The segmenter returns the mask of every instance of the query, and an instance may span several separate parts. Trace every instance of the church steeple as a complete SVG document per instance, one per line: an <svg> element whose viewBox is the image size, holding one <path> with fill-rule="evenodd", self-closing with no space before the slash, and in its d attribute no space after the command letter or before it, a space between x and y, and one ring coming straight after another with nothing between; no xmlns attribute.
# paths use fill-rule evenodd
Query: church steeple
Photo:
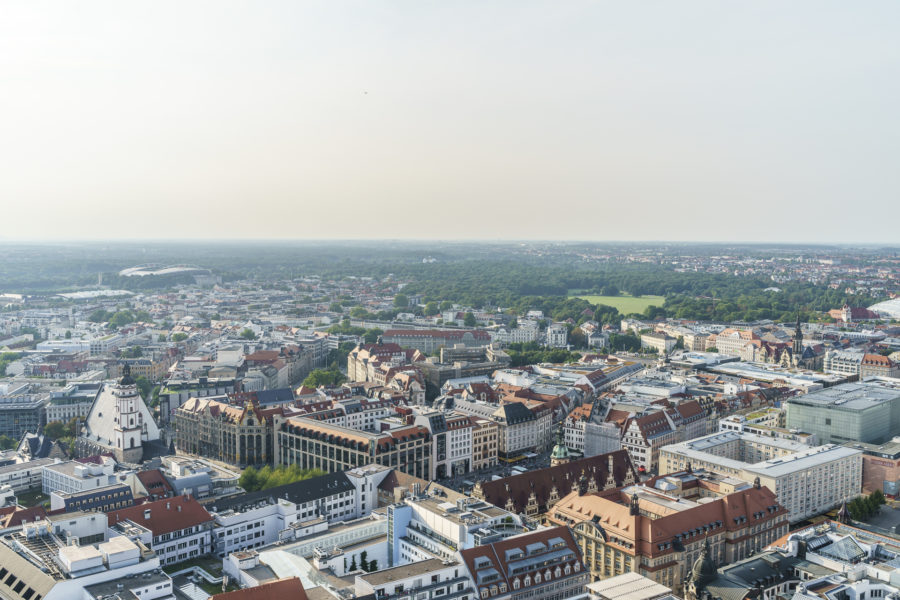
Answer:
<svg viewBox="0 0 900 600"><path fill-rule="evenodd" d="M798 309L797 314L797 318L792 351L794 360L798 362L801 357L803 352L803 336L800 317L800 312Z"/></svg>

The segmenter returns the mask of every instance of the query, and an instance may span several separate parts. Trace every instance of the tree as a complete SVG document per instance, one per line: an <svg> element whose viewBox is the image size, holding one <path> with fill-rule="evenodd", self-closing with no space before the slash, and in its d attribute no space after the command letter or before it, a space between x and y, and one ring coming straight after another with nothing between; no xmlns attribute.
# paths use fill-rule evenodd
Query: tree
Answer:
<svg viewBox="0 0 900 600"><path fill-rule="evenodd" d="M675 349L684 349L684 337L679 335L674 346Z"/></svg>
<svg viewBox="0 0 900 600"><path fill-rule="evenodd" d="M409 305L409 298L405 294L399 293L394 298L394 306L398 308L407 308Z"/></svg>
<svg viewBox="0 0 900 600"><path fill-rule="evenodd" d="M350 572L356 571L358 569L355 555L354 555L351 561L350 568L349 567Z"/></svg>
<svg viewBox="0 0 900 600"><path fill-rule="evenodd" d="M158 342L166 342L166 335L161 333L158 337Z"/></svg>
<svg viewBox="0 0 900 600"><path fill-rule="evenodd" d="M365 343L370 344L376 343L379 337L383 335L383 330L376 328L372 328L367 330L363 336Z"/></svg>
<svg viewBox="0 0 900 600"><path fill-rule="evenodd" d="M363 550L360 555L360 568L364 571L369 571L369 567L367 559L367 551Z"/></svg>
<svg viewBox="0 0 900 600"><path fill-rule="evenodd" d="M449 310L453 308L453 303L449 301L445 300L440 303L439 308L441 312Z"/></svg>
<svg viewBox="0 0 900 600"><path fill-rule="evenodd" d="M240 332L239 337L246 340L253 340L257 339L257 335L251 328L245 328Z"/></svg>
<svg viewBox="0 0 900 600"><path fill-rule="evenodd" d="M103 309L98 309L89 314L88 320L95 323L102 323L108 321L113 314Z"/></svg>
<svg viewBox="0 0 900 600"><path fill-rule="evenodd" d="M6 450L16 448L18 444L16 440L7 435L3 434L4 435L0 435L0 450Z"/></svg>
<svg viewBox="0 0 900 600"><path fill-rule="evenodd" d="M428 302L424 308L424 314L427 316L433 316L439 314L439 308L437 302Z"/></svg>
<svg viewBox="0 0 900 600"><path fill-rule="evenodd" d="M355 306L350 311L350 317L357 319L365 319L371 316L369 312L364 308L360 306Z"/></svg>
<svg viewBox="0 0 900 600"><path fill-rule="evenodd" d="M710 347L706 349L706 352L714 353L718 353L719 352L717 348L715 347Z"/></svg>
<svg viewBox="0 0 900 600"><path fill-rule="evenodd" d="M374 572L378 570L378 566L377 559L373 559L369 564L369 572Z"/></svg>
<svg viewBox="0 0 900 600"><path fill-rule="evenodd" d="M185 340L189 337L186 333L182 332L175 332L171 337L172 341L177 343Z"/></svg>
<svg viewBox="0 0 900 600"><path fill-rule="evenodd" d="M464 320L464 325L468 327L474 327L477 323L476 319L473 313L470 311L465 313Z"/></svg>
<svg viewBox="0 0 900 600"><path fill-rule="evenodd" d="M259 484L257 470L252 466L248 466L242 473L239 479L239 485L247 492L259 490L258 483Z"/></svg>
<svg viewBox="0 0 900 600"><path fill-rule="evenodd" d="M135 379L135 383L141 396L146 401L153 387L153 384L143 375L139 376Z"/></svg>
<svg viewBox="0 0 900 600"><path fill-rule="evenodd" d="M60 421L50 421L44 427L44 434L52 440L57 440L65 436L65 424Z"/></svg>
<svg viewBox="0 0 900 600"><path fill-rule="evenodd" d="M70 339L72 338L72 334L71 331L67 330L65 333L65 339Z"/></svg>
<svg viewBox="0 0 900 600"><path fill-rule="evenodd" d="M343 307L341 303L337 302L332 302L329 307L329 311L332 312L342 313L343 311Z"/></svg>
<svg viewBox="0 0 900 600"><path fill-rule="evenodd" d="M340 371L333 370L315 369L303 380L302 385L311 388L317 388L322 385L327 386L340 384L347 379Z"/></svg>

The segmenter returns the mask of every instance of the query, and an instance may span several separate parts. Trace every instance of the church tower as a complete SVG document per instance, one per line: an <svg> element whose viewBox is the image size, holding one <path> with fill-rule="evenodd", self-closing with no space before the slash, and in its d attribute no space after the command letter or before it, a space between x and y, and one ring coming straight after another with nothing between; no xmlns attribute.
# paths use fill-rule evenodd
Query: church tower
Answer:
<svg viewBox="0 0 900 600"><path fill-rule="evenodd" d="M569 451L563 440L562 422L557 429L556 444L552 451L551 455L550 466L553 467L570 462L571 458Z"/></svg>
<svg viewBox="0 0 900 600"><path fill-rule="evenodd" d="M793 366L799 366L803 355L803 336L799 310L798 310L792 350L792 358Z"/></svg>
<svg viewBox="0 0 900 600"><path fill-rule="evenodd" d="M111 392L115 398L115 423L113 441L117 461L132 462L140 462L143 453L142 444L142 432L143 426L140 406L142 401L139 395L135 381L131 376L130 364L125 364L123 368L123 375Z"/></svg>

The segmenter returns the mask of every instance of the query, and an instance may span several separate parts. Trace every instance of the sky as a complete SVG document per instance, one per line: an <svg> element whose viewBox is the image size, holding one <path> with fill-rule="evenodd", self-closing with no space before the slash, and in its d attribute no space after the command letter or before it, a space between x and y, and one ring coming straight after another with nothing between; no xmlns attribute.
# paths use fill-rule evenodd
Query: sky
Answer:
<svg viewBox="0 0 900 600"><path fill-rule="evenodd" d="M0 4L0 240L85 239L478 239L645 240L900 243L900 4L892 0L855 3L840 1L512 1L157 1L153 2L2 0Z"/></svg>

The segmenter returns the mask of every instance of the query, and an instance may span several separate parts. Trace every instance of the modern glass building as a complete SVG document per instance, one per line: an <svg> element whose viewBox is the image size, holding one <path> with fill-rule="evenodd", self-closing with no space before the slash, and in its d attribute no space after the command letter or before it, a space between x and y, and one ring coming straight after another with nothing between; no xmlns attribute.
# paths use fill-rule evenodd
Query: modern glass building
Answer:
<svg viewBox="0 0 900 600"><path fill-rule="evenodd" d="M881 377L872 377L859 382L841 384L788 400L786 404L786 420L788 428L816 434L819 443L836 443L861 442L878 444L886 442L900 434L900 379Z"/></svg>

